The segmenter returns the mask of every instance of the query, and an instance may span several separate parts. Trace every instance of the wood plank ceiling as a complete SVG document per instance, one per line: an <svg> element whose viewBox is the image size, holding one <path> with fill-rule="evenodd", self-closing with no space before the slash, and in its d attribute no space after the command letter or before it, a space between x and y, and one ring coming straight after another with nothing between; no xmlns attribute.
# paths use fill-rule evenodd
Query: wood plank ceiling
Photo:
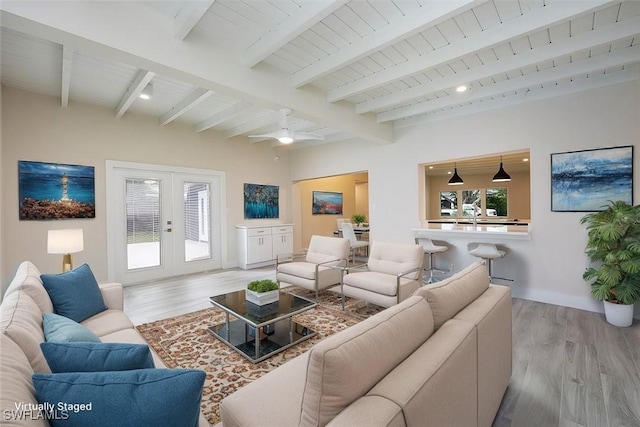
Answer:
<svg viewBox="0 0 640 427"><path fill-rule="evenodd" d="M175 121L191 125L196 133L211 129L228 138L238 137L255 142L265 140L246 136L279 130L279 108L293 108L290 122L292 130L322 134L325 141L301 141L293 145L299 147L354 138L393 143L395 130L432 121L530 102L640 78L640 1L595 0L188 0L164 1L2 1L0 59L2 84L59 97L63 108L76 101L113 108L115 118L130 113L153 115L163 127ZM153 98L145 102L137 97L149 82L153 84ZM131 34L126 43L116 37ZM456 90L462 84L468 89L462 93ZM136 18L145 22L136 29Z"/></svg>

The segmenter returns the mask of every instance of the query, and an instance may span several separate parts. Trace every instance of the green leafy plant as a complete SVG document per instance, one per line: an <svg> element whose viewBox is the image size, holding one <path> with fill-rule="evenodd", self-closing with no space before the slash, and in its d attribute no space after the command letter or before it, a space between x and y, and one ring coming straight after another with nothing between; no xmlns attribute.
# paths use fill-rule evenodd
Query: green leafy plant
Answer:
<svg viewBox="0 0 640 427"><path fill-rule="evenodd" d="M588 240L586 248L586 252L591 262L597 265L586 269L583 275L584 280L591 281L591 294L595 299L621 304L632 304L640 299L640 205L633 206L621 201L610 201L608 206L605 210L588 214L580 220L580 224L586 224L588 232Z"/></svg>
<svg viewBox="0 0 640 427"><path fill-rule="evenodd" d="M272 280L266 279L262 280L258 280L252 281L247 285L247 289L254 292L258 293L262 293L270 291L279 289L278 284Z"/></svg>
<svg viewBox="0 0 640 427"><path fill-rule="evenodd" d="M353 214L351 218L352 222L356 224L361 224L365 222L366 222L366 216L363 214Z"/></svg>

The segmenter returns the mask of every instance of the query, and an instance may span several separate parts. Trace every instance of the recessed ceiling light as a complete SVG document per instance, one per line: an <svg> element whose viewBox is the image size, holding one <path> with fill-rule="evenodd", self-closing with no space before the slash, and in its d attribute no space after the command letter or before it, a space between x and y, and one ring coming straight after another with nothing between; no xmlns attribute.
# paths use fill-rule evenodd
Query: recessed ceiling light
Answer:
<svg viewBox="0 0 640 427"><path fill-rule="evenodd" d="M530 160L527 158L523 158L523 162L527 162Z"/></svg>
<svg viewBox="0 0 640 427"><path fill-rule="evenodd" d="M447 174L451 175L453 173L451 171L447 171Z"/></svg>
<svg viewBox="0 0 640 427"><path fill-rule="evenodd" d="M429 166L429 169L433 169L435 167L433 166Z"/></svg>
<svg viewBox="0 0 640 427"><path fill-rule="evenodd" d="M145 100L149 100L153 95L153 84L149 83L141 92L138 97Z"/></svg>
<svg viewBox="0 0 640 427"><path fill-rule="evenodd" d="M457 87L456 86L456 91L459 93L465 92L468 88L466 85L461 85Z"/></svg>

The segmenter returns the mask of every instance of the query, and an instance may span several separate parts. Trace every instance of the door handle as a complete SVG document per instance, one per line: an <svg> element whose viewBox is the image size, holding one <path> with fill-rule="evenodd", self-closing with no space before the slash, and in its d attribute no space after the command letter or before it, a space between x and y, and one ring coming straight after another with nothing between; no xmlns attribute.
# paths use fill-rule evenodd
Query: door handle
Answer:
<svg viewBox="0 0 640 427"><path fill-rule="evenodd" d="M172 229L170 228L163 230L167 232L172 232Z"/></svg>

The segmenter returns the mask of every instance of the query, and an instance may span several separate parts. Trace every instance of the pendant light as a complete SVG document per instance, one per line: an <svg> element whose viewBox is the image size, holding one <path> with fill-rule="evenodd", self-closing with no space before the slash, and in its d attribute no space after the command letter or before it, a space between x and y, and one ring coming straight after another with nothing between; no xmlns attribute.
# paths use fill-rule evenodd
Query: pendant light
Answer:
<svg viewBox="0 0 640 427"><path fill-rule="evenodd" d="M464 182L462 178L458 175L457 169L457 165L458 164L454 163L454 173L453 175L448 182L448 185L462 185Z"/></svg>
<svg viewBox="0 0 640 427"><path fill-rule="evenodd" d="M503 167L502 157L501 155L500 167L498 171L494 176L492 180L494 182L504 182L511 181L511 178L509 174L505 171Z"/></svg>

